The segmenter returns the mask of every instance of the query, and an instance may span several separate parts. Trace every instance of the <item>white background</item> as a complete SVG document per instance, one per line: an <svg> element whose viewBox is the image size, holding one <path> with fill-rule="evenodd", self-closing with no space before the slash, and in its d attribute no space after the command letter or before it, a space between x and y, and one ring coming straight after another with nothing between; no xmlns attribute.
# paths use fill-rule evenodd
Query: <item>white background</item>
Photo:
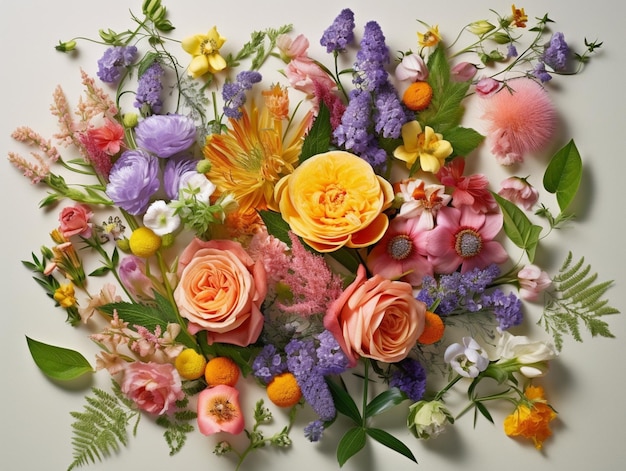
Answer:
<svg viewBox="0 0 626 471"><path fill-rule="evenodd" d="M450 470L557 470L617 470L626 459L622 430L626 417L623 343L626 336L626 325L621 314L608 319L617 339L592 339L585 335L583 344L567 339L561 356L542 383L560 415L542 453L529 444L507 438L502 432L502 420L508 411L497 411L494 426L482 419L473 430L471 416L464 417L444 435L432 442L416 442L403 426L402 412L382 417L379 426L388 427L409 445L418 459L419 466L372 443L342 469L364 471L393 469ZM108 385L107 373L98 373L93 383L73 384L70 389L45 378L31 360L24 336L79 350L92 362L95 351L82 330L77 331L64 324L64 314L54 308L20 263L43 244L49 244L47 233L56 226L56 211L48 215L36 208L45 191L31 186L6 160L0 172L0 200L2 204L2 325L0 329L2 368L0 454L4 470L65 470L72 459L70 411L83 409L83 397L91 385ZM612 306L625 310L626 278L623 274L624 189L624 78L626 58L623 41L624 5L606 0L564 2L531 0L519 3L531 19L548 13L573 47L581 52L583 37L605 41L582 75L554 80L551 89L562 119L560 145L573 136L584 159L583 187L574 204L579 217L573 225L556 235L538 262L557 267L569 249L586 259L604 280L615 280L616 286L608 292ZM120 30L130 27L128 7L140 14L140 1L111 0L104 2L70 0L22 2L1 2L0 31L3 56L1 77L0 148L5 156L9 150L24 151L8 136L17 125L28 125L48 137L55 131L55 119L47 112L55 85L62 84L71 101L78 98L81 66L92 76L103 49L81 41L79 54L68 58L52 49L59 40L78 36L97 37L98 28ZM252 30L289 23L310 38L314 56L327 60L317 44L322 32L344 6L355 11L358 34L367 20L378 20L392 50L416 48L416 30L423 31L416 19L440 26L440 31L450 40L466 22L492 17L489 8L509 15L510 2L497 0L419 2L411 1L331 1L299 2L268 0L218 2L168 1L176 39L207 30L215 24L228 40L224 50L235 51ZM232 469L230 460L212 455L215 439L195 434L181 453L170 459L159 429L143 418L138 435L120 454L90 467L94 470L167 469ZM294 447L284 453L268 449L256 452L241 470L264 469L338 470L333 451L342 426L332 428L321 444L310 444L302 438L301 429L310 417L303 416L293 433ZM486 173L502 174L491 160L481 166Z"/></svg>

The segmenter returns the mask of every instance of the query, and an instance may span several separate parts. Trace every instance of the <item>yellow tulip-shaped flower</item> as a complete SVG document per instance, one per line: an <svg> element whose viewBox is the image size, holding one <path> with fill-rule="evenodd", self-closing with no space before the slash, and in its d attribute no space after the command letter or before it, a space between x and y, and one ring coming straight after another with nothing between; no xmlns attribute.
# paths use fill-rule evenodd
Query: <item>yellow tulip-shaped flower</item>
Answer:
<svg viewBox="0 0 626 471"><path fill-rule="evenodd" d="M188 53L192 55L192 60L188 68L189 75L195 78L199 77L207 73L214 73L223 70L227 65L225 60L218 52L226 40L218 32L215 26L205 35L199 34L185 38L182 42L182 48Z"/></svg>
<svg viewBox="0 0 626 471"><path fill-rule="evenodd" d="M402 132L403 145L398 146L394 152L394 156L400 160L404 161L409 169L410 169L419 157L420 165L423 171L435 173L438 172L448 156L452 154L453 150L451 144L447 141L443 140L443 136L439 133L435 133L433 129L427 125L423 131L421 125L416 121L411 121L403 125Z"/></svg>

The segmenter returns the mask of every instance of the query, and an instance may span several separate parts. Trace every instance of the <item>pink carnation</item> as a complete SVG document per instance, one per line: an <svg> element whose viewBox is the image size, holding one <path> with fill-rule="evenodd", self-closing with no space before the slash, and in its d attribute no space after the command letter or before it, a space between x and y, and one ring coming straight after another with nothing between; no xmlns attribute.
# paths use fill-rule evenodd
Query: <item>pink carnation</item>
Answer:
<svg viewBox="0 0 626 471"><path fill-rule="evenodd" d="M121 387L122 392L128 397L133 400L140 409L152 414L161 415L169 412L175 405L176 401L182 400L185 396L182 390L181 379L176 369L170 363L162 364L152 362L146 363L136 361L129 364L125 369Z"/></svg>
<svg viewBox="0 0 626 471"><path fill-rule="evenodd" d="M509 81L506 87L490 97L485 104L485 111L482 117L487 121L487 130L488 138L491 144L491 150L500 164L507 165L522 161L525 154L537 151L547 144L555 131L557 122L557 114L554 106L544 88L532 79L526 78L517 78Z"/></svg>
<svg viewBox="0 0 626 471"><path fill-rule="evenodd" d="M63 209L59 216L59 221L60 225L59 230L63 236L67 239L75 235L79 235L87 238L91 237L92 231L92 225L89 221L93 215L93 214L89 207L81 204L76 205L71 207L67 207Z"/></svg>
<svg viewBox="0 0 626 471"><path fill-rule="evenodd" d="M530 210L538 200L539 195L538 190L528 183L526 179L513 176L506 179L501 183L501 188L498 194L504 198L514 203L522 206L526 210Z"/></svg>

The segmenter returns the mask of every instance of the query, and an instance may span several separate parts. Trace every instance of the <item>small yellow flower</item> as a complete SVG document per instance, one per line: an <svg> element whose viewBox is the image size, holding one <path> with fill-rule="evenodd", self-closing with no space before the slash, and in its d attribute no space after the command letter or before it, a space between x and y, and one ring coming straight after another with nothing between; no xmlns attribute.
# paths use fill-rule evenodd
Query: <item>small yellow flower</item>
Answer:
<svg viewBox="0 0 626 471"><path fill-rule="evenodd" d="M60 306L67 309L75 305L76 303L75 292L73 283L68 283L59 286L54 293L53 298L58 302Z"/></svg>
<svg viewBox="0 0 626 471"><path fill-rule="evenodd" d="M199 378L204 375L206 364L206 360L204 356L198 353L192 348L185 349L176 357L175 364L176 369L182 378L190 380L194 380Z"/></svg>
<svg viewBox="0 0 626 471"><path fill-rule="evenodd" d="M435 46L441 41L441 37L438 29L438 25L429 27L427 33L417 33L418 37L418 44L422 47L428 47Z"/></svg>
<svg viewBox="0 0 626 471"><path fill-rule="evenodd" d="M516 27L522 28L526 28L526 22L529 20L523 8L519 9L516 8L515 4L512 4L512 21Z"/></svg>
<svg viewBox="0 0 626 471"><path fill-rule="evenodd" d="M182 48L188 53L192 55L192 60L188 68L189 75L195 78L199 77L207 73L214 73L223 70L227 65L226 61L219 53L220 49L226 41L218 32L215 26L205 35L199 34L185 38L182 42Z"/></svg>
<svg viewBox="0 0 626 471"><path fill-rule="evenodd" d="M157 252L161 246L162 242L161 238L150 229L146 227L141 227L135 230L134 230L129 239L129 244L131 252L138 257L143 258L149 258Z"/></svg>
<svg viewBox="0 0 626 471"><path fill-rule="evenodd" d="M433 173L438 172L448 156L452 154L453 150L451 144L443 139L442 135L434 132L432 128L427 125L423 131L418 121L411 121L403 125L402 130L403 145L397 147L394 152L394 157L406 162L407 168L411 168L418 158L420 159L420 165L422 170Z"/></svg>

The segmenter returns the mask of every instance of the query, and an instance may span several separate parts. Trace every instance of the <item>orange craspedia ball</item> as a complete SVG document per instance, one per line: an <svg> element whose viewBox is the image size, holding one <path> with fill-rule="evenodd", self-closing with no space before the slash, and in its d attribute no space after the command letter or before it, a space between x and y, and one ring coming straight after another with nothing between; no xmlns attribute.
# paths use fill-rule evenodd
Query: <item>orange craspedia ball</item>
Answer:
<svg viewBox="0 0 626 471"><path fill-rule="evenodd" d="M207 362L205 370L205 378L209 386L226 385L234 387L239 378L240 372L239 368L233 360L227 357L214 357Z"/></svg>
<svg viewBox="0 0 626 471"><path fill-rule="evenodd" d="M426 82L422 81L418 81L411 84L405 91L402 98L403 103L412 111L421 111L428 107L431 102L433 93L432 87Z"/></svg>
<svg viewBox="0 0 626 471"><path fill-rule="evenodd" d="M294 375L291 373L287 372L278 375L267 385L267 396L274 404L280 407L290 407L296 405L300 400L303 395Z"/></svg>
<svg viewBox="0 0 626 471"><path fill-rule="evenodd" d="M445 326L440 316L430 311L426 311L425 316L425 325L424 330L418 339L418 342L425 345L429 345L434 343L438 341L442 338L445 328Z"/></svg>

